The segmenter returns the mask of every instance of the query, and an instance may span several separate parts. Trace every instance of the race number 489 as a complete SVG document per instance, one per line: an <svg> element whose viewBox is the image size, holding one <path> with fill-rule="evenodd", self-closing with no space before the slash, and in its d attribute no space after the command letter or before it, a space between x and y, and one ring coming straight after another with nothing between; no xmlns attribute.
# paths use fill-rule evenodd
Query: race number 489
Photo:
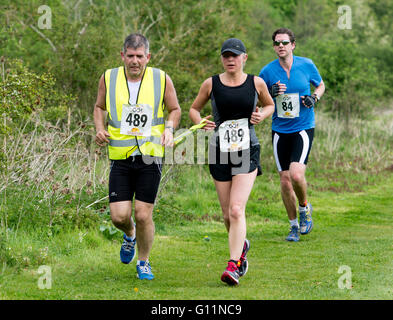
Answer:
<svg viewBox="0 0 393 320"><path fill-rule="evenodd" d="M151 131L153 110L151 106L147 104L143 104L129 105L123 105L121 121L120 133L126 135L147 137L151 136Z"/></svg>
<svg viewBox="0 0 393 320"><path fill-rule="evenodd" d="M146 126L147 120L148 118L146 114L143 114L141 115L137 113L133 114L134 113L129 113L126 119L126 122L128 122L130 127L135 126L133 127L137 127L141 126L142 128Z"/></svg>
<svg viewBox="0 0 393 320"><path fill-rule="evenodd" d="M224 121L219 128L220 148L221 152L231 152L243 150L248 149L250 145L250 137L249 132L248 121L247 117L242 119Z"/></svg>
<svg viewBox="0 0 393 320"><path fill-rule="evenodd" d="M244 134L244 130L241 128L237 129L239 130L233 129L229 130L229 129L225 131L224 138L228 143L233 142L233 143L242 142L243 140Z"/></svg>

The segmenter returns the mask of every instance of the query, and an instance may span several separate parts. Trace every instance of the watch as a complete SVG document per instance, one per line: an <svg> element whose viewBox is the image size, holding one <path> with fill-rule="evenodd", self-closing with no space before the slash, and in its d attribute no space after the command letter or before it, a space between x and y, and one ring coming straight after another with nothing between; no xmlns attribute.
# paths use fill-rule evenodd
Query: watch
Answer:
<svg viewBox="0 0 393 320"><path fill-rule="evenodd" d="M169 129L173 135L174 132L174 128L171 126L166 126L165 129Z"/></svg>
<svg viewBox="0 0 393 320"><path fill-rule="evenodd" d="M317 103L320 99L320 98L318 94L314 93L312 96L316 99Z"/></svg>

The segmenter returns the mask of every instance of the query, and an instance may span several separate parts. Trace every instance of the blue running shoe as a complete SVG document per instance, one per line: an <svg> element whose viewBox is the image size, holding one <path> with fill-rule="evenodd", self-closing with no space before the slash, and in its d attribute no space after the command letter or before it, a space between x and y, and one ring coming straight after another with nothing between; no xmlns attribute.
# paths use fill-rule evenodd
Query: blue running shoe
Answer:
<svg viewBox="0 0 393 320"><path fill-rule="evenodd" d="M313 227L313 223L312 216L313 208L311 204L307 204L306 209L305 211L300 211L299 214L299 220L300 230L300 234L304 235L310 233Z"/></svg>
<svg viewBox="0 0 393 320"><path fill-rule="evenodd" d="M121 262L125 264L129 264L134 258L135 256L135 252L136 238L132 241L127 240L127 238L125 234L124 233L123 238L124 239L120 250L120 258Z"/></svg>
<svg viewBox="0 0 393 320"><path fill-rule="evenodd" d="M299 227L297 226L293 226L292 225L291 230L286 239L288 241L295 241L295 242L299 241L300 238L299 233Z"/></svg>
<svg viewBox="0 0 393 320"><path fill-rule="evenodd" d="M151 266L149 262L147 261L140 261L136 266L137 273L137 277L142 280L153 280L154 278L154 276L151 270Z"/></svg>

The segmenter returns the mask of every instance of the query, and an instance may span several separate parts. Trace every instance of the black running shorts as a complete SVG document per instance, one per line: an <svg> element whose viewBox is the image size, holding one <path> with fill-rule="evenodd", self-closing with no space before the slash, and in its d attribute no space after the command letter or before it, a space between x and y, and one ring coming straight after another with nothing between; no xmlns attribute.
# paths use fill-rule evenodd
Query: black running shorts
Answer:
<svg viewBox="0 0 393 320"><path fill-rule="evenodd" d="M314 135L314 128L312 128L307 130L303 130L299 132L291 133L281 133L272 131L272 139L274 156L276 163L278 171L284 171L289 170L289 167L292 162L296 162L301 163L306 165L308 161L308 157L311 149Z"/></svg>
<svg viewBox="0 0 393 320"><path fill-rule="evenodd" d="M233 176L240 174L250 173L257 169L258 171L257 175L262 175L262 170L260 166L260 145L258 144L246 150L241 151L237 152L220 152L219 147L211 147L209 151L209 169L212 176L216 181L231 181Z"/></svg>
<svg viewBox="0 0 393 320"><path fill-rule="evenodd" d="M148 156L139 156L130 157L125 160L111 160L111 164L109 178L109 202L128 201L132 201L135 194L135 200L137 200L149 203L154 203L158 190L161 176L162 164L161 158L156 158Z"/></svg>

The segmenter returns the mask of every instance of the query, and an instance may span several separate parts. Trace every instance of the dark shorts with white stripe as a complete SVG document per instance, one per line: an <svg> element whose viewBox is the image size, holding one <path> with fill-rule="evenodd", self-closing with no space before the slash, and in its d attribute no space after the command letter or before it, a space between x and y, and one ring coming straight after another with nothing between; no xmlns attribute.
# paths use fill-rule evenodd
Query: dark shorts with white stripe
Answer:
<svg viewBox="0 0 393 320"><path fill-rule="evenodd" d="M296 162L301 163L306 165L308 161L308 157L311 149L314 136L314 128L303 130L298 132L290 133L280 133L272 130L272 139L274 155L278 171L284 171L289 170L290 165L292 162Z"/></svg>

